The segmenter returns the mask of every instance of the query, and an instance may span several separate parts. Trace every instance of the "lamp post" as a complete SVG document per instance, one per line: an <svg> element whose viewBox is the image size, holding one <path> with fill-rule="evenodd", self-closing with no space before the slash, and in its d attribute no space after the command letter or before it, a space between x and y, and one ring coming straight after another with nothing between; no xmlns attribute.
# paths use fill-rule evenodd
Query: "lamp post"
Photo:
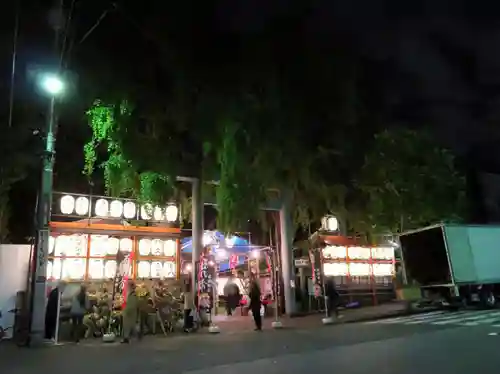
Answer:
<svg viewBox="0 0 500 374"><path fill-rule="evenodd" d="M34 251L34 268L32 269L31 326L30 331L31 337L30 341L35 344L43 341L44 336L45 324L46 284L46 270L49 247L49 239L50 235L49 228L52 200L53 178L53 170L55 155L55 135L54 131L56 126L56 100L64 91L64 83L60 77L56 74L48 74L40 77L39 83L41 89L49 96L49 100L45 148L43 156L43 165L37 212L37 239Z"/></svg>

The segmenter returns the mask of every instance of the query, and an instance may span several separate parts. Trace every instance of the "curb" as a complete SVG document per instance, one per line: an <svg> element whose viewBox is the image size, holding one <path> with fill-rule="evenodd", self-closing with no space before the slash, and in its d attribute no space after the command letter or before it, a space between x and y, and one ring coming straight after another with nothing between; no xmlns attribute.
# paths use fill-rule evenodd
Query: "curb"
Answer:
<svg viewBox="0 0 500 374"><path fill-rule="evenodd" d="M435 311L440 310L439 308L425 308L427 309L411 310L405 310L379 315L375 315L358 318L349 320L349 319L337 322L333 325L347 324L351 324L361 322L367 322L380 320L388 318L402 317L414 315L422 314Z"/></svg>

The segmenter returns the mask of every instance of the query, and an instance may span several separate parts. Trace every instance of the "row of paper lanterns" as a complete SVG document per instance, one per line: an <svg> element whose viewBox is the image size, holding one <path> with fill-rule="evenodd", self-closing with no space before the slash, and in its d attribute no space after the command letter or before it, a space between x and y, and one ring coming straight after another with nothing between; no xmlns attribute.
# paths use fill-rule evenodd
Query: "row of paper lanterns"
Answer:
<svg viewBox="0 0 500 374"><path fill-rule="evenodd" d="M323 257L329 259L344 259L348 257L350 259L370 259L370 258L378 260L390 260L394 259L394 248L388 247L356 247L334 246L328 246L323 249Z"/></svg>
<svg viewBox="0 0 500 374"><path fill-rule="evenodd" d="M125 201L115 200L109 201L106 199L101 198L96 200L94 208L94 212L95 216L102 217L133 219L137 218L137 204L131 201ZM174 205L167 205L166 207L154 206L151 204L145 204L140 207L140 218L144 220L149 220L173 222L177 221L178 217L178 208ZM89 214L90 204L89 198L83 196L77 197L70 195L64 195L60 200L60 210L62 214L68 215L77 214L75 215L85 216Z"/></svg>
<svg viewBox="0 0 500 374"><path fill-rule="evenodd" d="M87 252L88 235L84 234L74 234L72 235L60 235L56 237L51 236L49 240L49 253L55 256L85 256ZM131 252L133 248L133 241L129 238L122 238L110 237L106 235L91 235L89 256L97 256L116 255L119 249L123 252ZM176 257L177 247L177 242L173 239L161 240L163 239L152 239L144 238L139 240L138 250L140 255L145 256L150 255L172 257Z"/></svg>
<svg viewBox="0 0 500 374"><path fill-rule="evenodd" d="M55 259L47 263L47 277L51 279L75 279L73 280L83 279L85 275L86 259ZM137 277L142 278L175 278L176 274L176 262L170 261L139 261L137 264ZM110 279L115 277L117 263L113 260L89 259L89 270L88 274L90 279Z"/></svg>
<svg viewBox="0 0 500 374"><path fill-rule="evenodd" d="M323 266L324 276L372 276L390 276L394 274L394 265L390 263L375 264L363 263L324 263Z"/></svg>

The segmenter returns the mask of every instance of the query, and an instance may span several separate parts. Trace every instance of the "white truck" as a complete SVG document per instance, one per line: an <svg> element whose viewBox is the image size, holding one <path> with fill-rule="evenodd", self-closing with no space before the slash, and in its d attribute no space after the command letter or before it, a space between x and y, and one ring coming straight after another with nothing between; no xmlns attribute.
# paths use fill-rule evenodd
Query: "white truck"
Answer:
<svg viewBox="0 0 500 374"><path fill-rule="evenodd" d="M445 305L461 305L478 304L485 307L494 307L500 298L500 226L440 224L400 234L401 254L407 278L417 282L421 288L423 297L435 299L437 295L443 299Z"/></svg>

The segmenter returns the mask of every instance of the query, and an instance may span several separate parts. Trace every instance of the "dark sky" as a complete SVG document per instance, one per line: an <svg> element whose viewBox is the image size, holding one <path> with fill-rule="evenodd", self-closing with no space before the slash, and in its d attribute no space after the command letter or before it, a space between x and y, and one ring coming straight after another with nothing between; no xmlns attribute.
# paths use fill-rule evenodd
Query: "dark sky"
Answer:
<svg viewBox="0 0 500 374"><path fill-rule="evenodd" d="M431 125L442 142L465 156L473 150L478 164L491 163L499 169L500 159L496 151L500 137L500 6L495 2L477 2L458 0L384 1L362 0L238 0L131 1L75 0L72 22L73 27L68 44L71 48L69 67L76 75L76 90L61 121L58 148L58 174L74 176L73 180L81 180L81 144L88 134L84 124L84 111L98 84L118 87L115 77L120 76L148 86L146 96L154 85L159 91L169 75L164 73L170 54L169 43L186 56L187 63L203 64L207 71L211 68L226 69L242 64L257 66L267 56L251 56L251 43L257 43L261 35L273 35L273 56L283 64L297 69L297 80L301 77L301 53L330 54L334 46L340 45L358 59L364 61L361 65L378 92L388 122L404 122L414 126ZM35 64L51 64L52 33L48 23L50 1L22 0L16 104L19 120L25 102L30 102L33 126L42 126L45 108L27 80L27 68ZM5 99L9 88L12 36L14 21L14 1L4 7L1 16L0 93ZM82 38L108 8L110 11L95 30L80 44ZM175 37L168 42L157 33L164 29ZM0 114L4 119L8 110L7 100L3 99ZM65 0L66 11L71 7L71 0ZM67 187L56 179L59 189ZM26 188L33 189L31 180Z"/></svg>

